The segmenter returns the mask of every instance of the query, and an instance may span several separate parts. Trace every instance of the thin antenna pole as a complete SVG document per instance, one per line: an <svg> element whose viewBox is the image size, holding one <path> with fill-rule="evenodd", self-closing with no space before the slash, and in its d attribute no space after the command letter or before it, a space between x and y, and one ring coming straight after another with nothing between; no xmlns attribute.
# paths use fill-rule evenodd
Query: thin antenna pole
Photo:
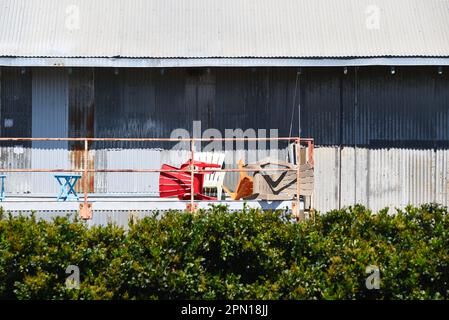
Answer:
<svg viewBox="0 0 449 320"><path fill-rule="evenodd" d="M301 99L301 76L300 78L301 73L301 69L300 68L298 79L298 86L299 90L298 99L298 136L300 139L301 135Z"/></svg>
<svg viewBox="0 0 449 320"><path fill-rule="evenodd" d="M295 109L296 100L298 84L299 79L301 71L299 70L296 74L295 85L293 99L292 105L292 109L290 122L289 135L289 139L292 135L293 125Z"/></svg>

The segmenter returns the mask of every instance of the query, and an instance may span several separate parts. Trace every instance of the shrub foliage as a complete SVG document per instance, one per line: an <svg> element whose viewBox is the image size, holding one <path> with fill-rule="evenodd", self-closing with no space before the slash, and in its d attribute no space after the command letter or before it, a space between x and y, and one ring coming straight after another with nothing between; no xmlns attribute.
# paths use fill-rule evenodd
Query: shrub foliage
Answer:
<svg viewBox="0 0 449 320"><path fill-rule="evenodd" d="M194 214L172 212L151 216L130 224L126 230L115 225L88 227L86 223L71 217L59 217L51 221L21 216L15 217L0 211L0 299L447 299L449 295L449 218L447 208L434 204L387 213L386 209L374 214L360 205L317 215L315 219L299 223L291 222L290 217L281 211L265 212L247 209L232 214L222 205ZM80 289L66 287L66 268L70 265L78 266L80 271ZM368 265L379 266L380 288L369 290L366 285Z"/></svg>

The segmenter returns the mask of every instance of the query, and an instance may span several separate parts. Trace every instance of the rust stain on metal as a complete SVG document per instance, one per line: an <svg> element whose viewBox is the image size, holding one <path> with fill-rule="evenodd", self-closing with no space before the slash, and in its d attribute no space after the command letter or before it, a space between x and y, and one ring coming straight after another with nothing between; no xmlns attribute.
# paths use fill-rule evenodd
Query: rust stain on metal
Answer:
<svg viewBox="0 0 449 320"><path fill-rule="evenodd" d="M74 70L70 77L69 86L69 136L73 138L83 137L90 138L94 138L94 78L93 69L89 68L85 69L78 69ZM70 157L72 166L76 169L84 169L84 140L72 141L70 144ZM94 192L94 172L88 172L88 192ZM89 151L88 162L88 170L94 170L94 157ZM76 187L76 190L81 192L84 182L82 178L80 182Z"/></svg>
<svg viewBox="0 0 449 320"><path fill-rule="evenodd" d="M70 153L70 158L72 166L77 170L84 170L84 150L72 150ZM94 163L95 163L93 154L89 152L88 161L88 192L94 192ZM79 182L75 187L76 192L81 192L83 191L82 187L84 183L84 178L81 178Z"/></svg>

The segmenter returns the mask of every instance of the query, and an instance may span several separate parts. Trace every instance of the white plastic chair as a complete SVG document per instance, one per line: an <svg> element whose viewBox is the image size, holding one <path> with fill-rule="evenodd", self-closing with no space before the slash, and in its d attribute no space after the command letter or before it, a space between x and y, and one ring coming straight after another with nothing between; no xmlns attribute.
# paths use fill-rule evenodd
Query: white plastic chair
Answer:
<svg viewBox="0 0 449 320"><path fill-rule="evenodd" d="M215 172L210 174L206 174L204 177L204 183L203 185L205 193L209 195L211 190L216 190L217 198L220 201L222 196L223 185L225 174L225 172ZM217 164L223 166L225 158L225 153L219 152L195 152L194 155L194 160L208 163Z"/></svg>
<svg viewBox="0 0 449 320"><path fill-rule="evenodd" d="M286 160L286 161L295 165L297 164L297 156L296 143L292 143L288 145L288 157ZM301 147L301 158L303 162L305 158L306 160L304 161L308 162L309 156L309 149L302 146Z"/></svg>
<svg viewBox="0 0 449 320"><path fill-rule="evenodd" d="M291 163L295 165L296 165L297 160L296 157L296 144L294 143L290 143L288 146L288 157L287 162Z"/></svg>

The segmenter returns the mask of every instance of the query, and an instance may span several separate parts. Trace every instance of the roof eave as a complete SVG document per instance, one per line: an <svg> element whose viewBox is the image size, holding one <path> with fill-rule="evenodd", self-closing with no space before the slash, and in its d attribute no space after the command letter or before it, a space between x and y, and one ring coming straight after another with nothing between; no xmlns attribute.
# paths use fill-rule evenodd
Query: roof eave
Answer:
<svg viewBox="0 0 449 320"><path fill-rule="evenodd" d="M157 67L161 68L178 67L322 67L367 66L383 65L388 66L404 66L449 65L449 56L447 57L359 57L337 58L118 58L96 57L0 57L0 66L31 67L143 67Z"/></svg>

